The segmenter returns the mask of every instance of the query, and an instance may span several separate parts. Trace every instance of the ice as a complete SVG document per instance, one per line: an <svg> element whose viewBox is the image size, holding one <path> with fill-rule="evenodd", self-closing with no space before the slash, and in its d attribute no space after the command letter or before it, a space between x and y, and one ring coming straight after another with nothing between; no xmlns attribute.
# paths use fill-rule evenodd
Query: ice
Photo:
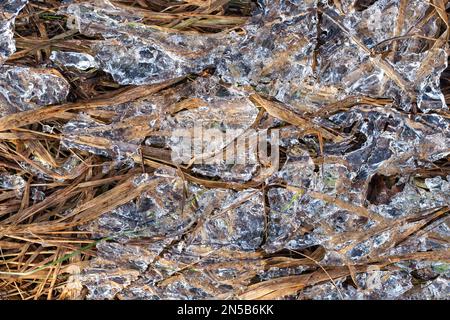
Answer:
<svg viewBox="0 0 450 320"><path fill-rule="evenodd" d="M91 226L98 234L122 233L126 230L141 230L146 237L173 236L153 261L141 263L147 267L113 294L128 299L204 299L216 297L236 297L239 288L257 275L260 281L305 272L306 267L272 268L256 263L237 271L238 254L263 253L276 255L285 250L304 250L319 247L327 252L320 263L329 268L351 264L360 266L377 257L431 250L448 249L447 244L428 234L447 236L449 227L439 218L416 236L410 231L422 228L425 211L449 206L448 177L419 175L433 167L432 163L447 157L450 136L448 119L438 111L447 108L439 86L439 77L447 65L446 44L435 48L426 38L436 38L442 22L438 16L426 18L430 4L420 1L406 2L404 25L397 25L401 1L380 0L361 8L345 0L339 9L323 1L280 1L258 1L261 7L242 28L245 32L213 35L166 31L143 25L137 15L131 24L116 14L118 9L106 2L91 14L83 14L83 5L72 5L69 13L81 7L79 31L86 34L102 33L104 39L93 46L100 67L121 84L150 84L216 67L211 77L202 76L177 90L174 103L182 106L167 111L156 101L157 116L145 141L147 146L169 150L183 163L191 166L192 173L224 181L255 181L262 164L257 161L253 166L238 166L219 161L201 165L194 161L207 158L224 150L232 140L249 134L259 111L250 98L255 92L274 101L298 115L311 115L311 121L318 126L343 133L340 141L319 141L294 127L272 118L263 118L252 134L258 135L265 129L281 127L280 136L285 158L279 169L266 177L266 200L256 188L239 191L202 187L185 181L175 173L171 176L151 175L141 179L147 183L156 183L155 190L103 216ZM358 270L355 288L348 277L336 279L337 290L331 281L300 291L298 299L405 299L417 286L413 280L415 267L401 269ZM194 144L188 155L182 140L172 135L176 130L194 131L198 122L208 129L238 129L235 135L225 140ZM118 148L107 146L104 154L110 157L113 149L132 155L136 149L114 143ZM354 99L356 105L328 110L344 99ZM103 259L122 260L99 245ZM383 103L363 104L361 98L386 98ZM81 123L73 123L65 132L77 136ZM443 289L439 281L430 280L430 290ZM250 146L242 153L251 158L256 154ZM90 128L106 126L86 124L84 130L89 133ZM106 296L111 296L111 284L105 284ZM102 136L119 141L111 131ZM216 252L228 249L235 258ZM103 33L101 23L114 28ZM418 296L431 293L420 288ZM129 238L119 240L127 247ZM141 209L143 202L151 209Z"/></svg>
<svg viewBox="0 0 450 320"><path fill-rule="evenodd" d="M317 1L297 2L279 0L271 2L261 2L263 10L252 18L244 27L245 35L239 35L232 32L228 35L210 35L164 30L141 24L141 17L135 15L130 16L130 12L117 8L107 1L70 5L66 12L77 21L74 27L89 35L101 33L105 39L93 47L102 68L113 75L114 79L121 84L147 84L198 72L210 66L216 66L218 75L227 83L253 86L258 91L303 110L317 110L324 102L333 103L357 93L362 96L384 96L392 98L405 110L410 110L415 103L424 111L440 108L446 108L443 96L439 88L439 75L446 67L447 54L445 48L430 48L424 51L420 49L425 43L423 39L432 37L438 32L439 18L433 17L420 28L416 26L418 22L422 22L430 5L418 0L408 2L405 9L405 23L397 27L396 23L400 4L399 0L381 0L361 11L351 11L344 16L339 16L339 10ZM380 55L392 45L390 40L393 30L397 30L399 36L414 30L414 37L407 38L395 41L397 52L384 57ZM428 64L429 54L436 54L432 64Z"/></svg>
<svg viewBox="0 0 450 320"><path fill-rule="evenodd" d="M93 68L98 68L98 64L92 56L86 53L72 52L53 51L49 59L60 65L71 68L75 68L84 71Z"/></svg>
<svg viewBox="0 0 450 320"><path fill-rule="evenodd" d="M88 35L101 34L106 39L93 46L96 59L103 70L110 73L119 84L133 84L137 85L162 82L168 79L184 76L190 73L197 73L214 64L215 58L210 53L219 43L218 37L208 36L200 37L194 33L179 33L140 24L141 18L115 7L108 1L97 1L93 4L88 3L72 4L67 8L67 13L74 17L74 24L69 25Z"/></svg>
<svg viewBox="0 0 450 320"><path fill-rule="evenodd" d="M18 190L20 191L25 187L26 183L23 177L22 177L18 175L13 175L5 173L0 173L0 188L5 189L14 190Z"/></svg>
<svg viewBox="0 0 450 320"><path fill-rule="evenodd" d="M59 68L63 74L76 70L108 78L106 91L117 86L119 90L136 90L176 79L170 86L124 103L110 99L108 105L71 111L54 121L44 121L42 131L61 138L62 152L75 151L59 168L31 155L31 159L62 180L72 180L86 155L96 155L104 175L114 168L133 169L132 186L144 190L134 198L78 228L92 233L98 254L85 266L80 279L88 289L88 299L236 299L252 284L322 271L321 266L339 275L280 298L317 299L448 299L448 264L444 261L429 261L448 250L449 225L446 219L450 202L450 179L447 166L450 141L449 111L439 84L441 73L447 68L448 48L445 16L435 8L436 4L422 0L335 1L259 0L255 11L242 26L216 33L149 25L145 10L129 9L115 1L73 2L59 12L67 16L69 29L76 30L89 47L86 52L56 46L45 65ZM71 86L57 70L4 65L0 65L0 116L65 103ZM12 36L14 20L26 1L2 1L0 13L8 12L0 27L0 63L15 51ZM1 173L0 186L7 190L23 190L26 177ZM261 138L280 162L275 165L259 156ZM37 203L48 196L47 189L31 188L31 199ZM53 178L21 163L22 168L46 181ZM235 149L235 142L244 142L245 149ZM314 260L305 256L314 253Z"/></svg>
<svg viewBox="0 0 450 320"><path fill-rule="evenodd" d="M2 116L27 110L36 109L48 105L62 103L65 101L70 89L70 86L66 79L57 71L53 69L42 69L4 65L0 67L0 115Z"/></svg>
<svg viewBox="0 0 450 320"><path fill-rule="evenodd" d="M419 288L407 294L404 298L410 300L448 300L450 296L449 280L448 277L438 277L437 279L429 281L419 285Z"/></svg>
<svg viewBox="0 0 450 320"><path fill-rule="evenodd" d="M402 102L401 107L410 109L412 103L417 100L419 107L425 111L431 108L446 108L445 103L439 89L439 76L446 66L446 56L445 49L440 49L436 63L427 68L427 74L434 75L425 79L419 75L422 70L427 67L426 56L435 49L420 53L418 47L423 44L423 40L414 38L401 40L396 44L397 53L389 55L387 60L369 55L370 50L388 49L390 44L388 40L397 27L396 23L400 1L384 0L376 2L365 10L352 12L342 19L333 13L324 12L324 24L322 28L325 32L319 55L323 62L320 66L324 83L331 85L343 85L347 92L358 92L362 94L382 96L386 95ZM421 1L409 1L406 6L404 23L399 30L398 36L410 32L416 22L421 21L425 15L429 5ZM426 27L416 31L420 36L431 37L437 32L438 24L438 18L429 21ZM357 57L356 63L347 63L348 59L343 59L344 55ZM357 74L362 72L368 75L361 78ZM400 97L400 92L404 92L404 97Z"/></svg>
<svg viewBox="0 0 450 320"><path fill-rule="evenodd" d="M381 215L389 217L395 216L396 217L403 216L407 214L411 214L442 206L448 206L450 203L450 198L449 193L445 191L449 186L449 182L439 177L433 179L441 182L439 190L429 190L433 192L428 192L421 188L408 183L405 185L403 191L398 193L389 200L389 204L384 205L382 204L373 207L374 210L379 212ZM429 185L431 179L426 179L427 186Z"/></svg>
<svg viewBox="0 0 450 320"><path fill-rule="evenodd" d="M361 145L348 149L342 149L337 152L324 146L325 152L331 156L338 154L346 160L316 166L312 160L310 153L298 140L288 145L288 157L284 165L270 182L297 187L297 191L275 188L270 189L268 193L270 208L268 226L268 237L264 249L272 252L283 248L300 249L316 245L322 245L328 250L334 250L337 245L336 235L329 238L329 234L358 232L362 230L370 230L378 226L373 220L360 217L357 211L349 210L348 204L355 206L367 206L374 218L397 219L442 206L448 206L450 198L447 191L449 182L441 177L425 178L423 184L418 184L419 178L395 177L403 172L410 172L421 168L420 162L432 161L446 153L449 138L448 121L438 116L417 115L414 119L418 122L413 122L400 113L375 109L361 113L358 111L339 113L331 117L332 121L340 126L346 127L353 124L366 137ZM400 231L388 231L376 234L363 241L357 241L351 244L343 242L338 246L344 246L347 258L356 261L365 260L371 252L390 244L391 239ZM380 183L378 179L393 180L393 186L387 186L387 190L379 193L375 188ZM439 138L433 143L428 143L430 136L425 133L440 127ZM424 237L426 245L420 244L421 248L439 248L440 244L434 244ZM410 253L417 246L414 242L406 248L400 249ZM405 161L405 157L417 157L415 161ZM364 181L370 181L373 186L369 187ZM339 198L343 203L334 203ZM287 141L289 135L284 135Z"/></svg>
<svg viewBox="0 0 450 320"><path fill-rule="evenodd" d="M176 115L167 117L162 125L162 129L172 130L173 134L167 144L172 152L172 160L187 164L194 161L193 171L211 177L219 177L227 181L237 180L242 181L248 181L255 175L258 165L256 158L256 145L252 145L244 151L234 151L233 147L236 139L246 139L250 141L258 138L258 132L249 130L255 121L258 111L255 105L247 98L243 92L229 90L212 81L205 83L201 81L196 86L208 85L211 91L204 95L197 94L203 101L200 106L194 109L180 111ZM222 152L225 148L229 151L227 155L229 159L223 156ZM250 161L244 162L238 157L243 157ZM220 89L220 96L216 95Z"/></svg>
<svg viewBox="0 0 450 320"><path fill-rule="evenodd" d="M159 127L159 121L163 108L174 100L169 99L165 102L164 95L144 98L131 102L117 105L113 104L110 106L98 109L112 114L108 124L87 114L80 113L77 118L65 124L63 131L64 135L63 144L66 148L76 148L90 152L94 154L112 157L117 160L124 160L129 159L134 155L139 154L139 146L146 136Z"/></svg>
<svg viewBox="0 0 450 320"><path fill-rule="evenodd" d="M261 193L250 189L236 194L229 191L224 192L212 190L210 198L208 196L210 192L205 193L204 196L209 198L224 199L220 207L222 209L206 220L193 238L192 244L198 244L214 246L229 246L245 250L254 250L258 248L262 242L264 227L264 211L262 197ZM201 207L203 199L200 199L199 204Z"/></svg>
<svg viewBox="0 0 450 320"><path fill-rule="evenodd" d="M0 2L0 65L11 55L16 51L15 42L13 38L14 34L14 26L15 20L20 11L23 9L28 2L27 0L5 0Z"/></svg>
<svg viewBox="0 0 450 320"><path fill-rule="evenodd" d="M258 139L259 132L249 130L255 121L258 111L255 105L249 100L244 91L234 88L230 89L220 84L218 79L208 79L200 78L188 85L176 87L171 96L166 93L143 98L129 103L102 108L105 111L110 111L113 115L108 124L99 121L87 114L80 114L76 119L69 122L63 128L64 136L63 143L66 148L76 148L99 155L112 157L117 160L129 159L139 155L140 144L147 138L144 144L154 147L170 149L170 159L176 163L183 164L194 163L192 171L211 177L219 177L228 181L247 181L257 174L259 163L256 158L256 145L244 151L247 159L252 159L252 163L241 165L238 161L242 151L232 149L235 139ZM193 104L192 108L177 110L176 105ZM229 160L222 156L222 149L229 147ZM216 134L215 143L209 138ZM196 130L204 134L197 135Z"/></svg>
<svg viewBox="0 0 450 320"><path fill-rule="evenodd" d="M203 292L205 288L209 291L221 277L228 279L243 272L233 267L226 267L226 260L231 266L236 263L232 252L245 256L245 251L252 251L259 247L263 239L264 229L264 209L262 205L262 194L257 190L248 190L239 192L223 189L205 189L190 184L186 189L187 195L183 197L183 181L172 169L159 169L153 177L145 176L137 177L140 183L155 186L137 199L106 214L87 227L99 237L112 237L115 242L101 242L96 246L100 254L84 272L83 278L89 288L91 298L109 298L119 293L131 299L145 296L147 298L187 298L212 296L211 292ZM203 265L216 273L215 281L195 271L196 267L189 268L180 280L163 285L164 290L155 284L167 277L175 276L174 271L194 262ZM131 272L125 276L120 276L120 285L110 277L123 267L132 270L138 269L139 273ZM212 292L224 294L231 288L223 285ZM222 259L224 266L220 271L213 267ZM190 229L194 231L186 238L179 238ZM148 239L144 247L138 241L143 237ZM97 276L99 272L103 273L107 271L107 278ZM218 254L223 251L230 252L229 256ZM133 238L139 243L133 246ZM188 292L195 295L188 297ZM141 287L144 281L146 286ZM149 247L153 248L147 253Z"/></svg>
<svg viewBox="0 0 450 320"><path fill-rule="evenodd" d="M339 279L336 283L336 288L330 281L324 284L320 284L302 291L299 296L300 299L334 300L338 300L342 298L346 300L366 300L381 299L392 300L400 297L406 292L413 287L411 279L407 272L397 271L374 271L358 274L356 277L358 288L353 287L350 283L345 283L344 279Z"/></svg>

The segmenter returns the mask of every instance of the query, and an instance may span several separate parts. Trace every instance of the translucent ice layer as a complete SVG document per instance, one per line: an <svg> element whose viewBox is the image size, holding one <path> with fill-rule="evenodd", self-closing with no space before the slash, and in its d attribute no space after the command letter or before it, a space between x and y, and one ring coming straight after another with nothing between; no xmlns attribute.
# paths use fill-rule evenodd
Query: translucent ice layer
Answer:
<svg viewBox="0 0 450 320"><path fill-rule="evenodd" d="M75 68L84 71L92 68L96 68L98 67L97 63L94 58L90 55L85 53L71 52L53 51L49 59L60 65L71 68Z"/></svg>
<svg viewBox="0 0 450 320"><path fill-rule="evenodd" d="M2 64L9 56L15 52L16 48L14 38L13 40L14 33L13 29L15 20L20 11L21 11L28 2L27 0L5 0L0 2L0 64Z"/></svg>
<svg viewBox="0 0 450 320"><path fill-rule="evenodd" d="M58 71L51 69L41 69L4 65L0 67L0 115L2 116L27 110L34 109L44 106L54 104L63 103L68 95L70 89L70 85Z"/></svg>
<svg viewBox="0 0 450 320"><path fill-rule="evenodd" d="M253 86L256 90L302 110L310 111L352 96L379 96L393 98L402 110L410 110L417 107L424 111L446 108L443 96L439 88L439 76L447 66L446 32L437 38L443 20L437 15L428 15L431 5L419 0L404 2L396 0L379 0L363 10L350 10L344 16L337 7L318 1L300 1L277 0L268 2L261 2L263 9L244 26L244 35L232 32L227 35L210 35L172 31L143 25L140 17L131 13L115 7L108 1L70 5L66 12L77 21L71 26L88 35L101 34L105 39L93 47L102 68L113 75L114 79L121 84L146 84L198 72L208 67L216 67L219 75L228 83Z"/></svg>
<svg viewBox="0 0 450 320"><path fill-rule="evenodd" d="M67 9L67 13L71 15L74 19L69 26L89 35L100 34L106 39L93 46L95 52L101 68L112 75L119 84L145 84L161 82L168 79L186 75L190 73L197 73L207 67L215 64L215 56L210 53L219 43L217 37L211 36L200 37L196 34L174 32L167 29L162 29L145 25L140 22L142 18L113 6L110 2L105 0L92 3L72 4Z"/></svg>
<svg viewBox="0 0 450 320"><path fill-rule="evenodd" d="M162 167L154 172L136 177L136 185L146 185L148 189L133 200L103 215L85 227L102 241L98 244L99 257L83 272L83 281L89 290L89 298L176 299L237 298L247 286L269 284L291 276L306 276L325 268L334 274L334 283L324 276L319 284L294 291L295 297L303 299L412 299L424 296L442 298L448 291L448 275L437 272L443 261L419 261L448 256L448 215L450 183L448 173L436 164L449 160L450 126L445 100L439 86L440 73L447 67L446 23L433 4L420 0L336 1L261 0L257 11L240 30L217 34L182 32L146 25L141 14L119 8L107 1L73 3L63 12L74 19L70 26L85 35L102 37L92 43L93 59L121 85L147 85L196 74L164 91L126 103L89 110L68 121L63 130L64 146L120 160L153 160ZM247 164L229 163L218 157L238 138L249 138L280 129L280 166L260 177L265 165L258 157L256 143L249 143L238 155L255 161ZM194 135L197 125L221 133L233 129L233 134L221 140L194 138L188 149L177 132ZM258 182L261 189L230 190L210 186L230 182ZM61 65L79 67L83 60L79 56L73 64L61 57ZM314 259L302 256L302 252L315 253ZM206 185L191 183L194 176ZM182 172L189 172L191 181ZM208 163L197 160L217 160Z"/></svg>
<svg viewBox="0 0 450 320"><path fill-rule="evenodd" d="M5 173L1 173L0 176L0 188L10 190L20 190L24 188L26 183L24 179L20 176L16 175L12 175Z"/></svg>
<svg viewBox="0 0 450 320"><path fill-rule="evenodd" d="M154 148L166 147L171 161L186 164L194 162L193 170L206 176L219 177L229 181L233 180L246 181L252 178L258 166L257 159L250 165L227 164L225 160L217 157L222 155L222 150L227 147L236 139L240 137L245 138L248 130L253 125L258 113L256 106L250 101L244 91L221 85L217 79L199 78L189 84L176 86L173 90L134 101L129 103L102 108L100 112L112 114L107 124L83 113L76 119L65 124L63 144L67 147L74 147L100 155L108 156L122 160L138 155L141 144L146 136L145 145ZM217 138L214 144L207 134L217 133ZM255 150L247 150L248 157L255 157ZM230 157L237 158L236 151ZM198 134L196 130L202 130L203 134Z"/></svg>
<svg viewBox="0 0 450 320"><path fill-rule="evenodd" d="M218 277L228 278L243 272L226 266L226 261L233 263L232 252L245 256L247 252L255 249L263 242L264 226L264 212L261 193L257 190L249 190L238 192L222 189L204 189L192 184L186 189L180 176L172 169L157 170L154 176L142 176L136 178L137 183L152 186L148 191L137 199L106 214L87 227L99 237L113 237L118 243L102 243L97 246L101 257L92 262L92 266L84 271L83 279L90 289L91 298L99 299L111 298L116 294L162 298L176 298L187 297L188 292L180 289L185 287L196 296L212 296L211 288L219 281L206 278L198 279L199 273L194 271L174 287L169 282L162 290L156 282L172 277L177 270L186 268L188 264L204 258L204 264L214 264L223 259L224 263L222 269L214 270ZM223 250L230 251L230 257L215 255L215 259L209 255ZM140 241L142 237L148 238L147 244L143 247ZM229 288L224 285L218 291L225 294ZM123 268L136 271L124 273ZM188 237L182 237L187 231L191 231ZM147 283L144 287L138 288L143 282ZM120 276L115 273L120 272Z"/></svg>

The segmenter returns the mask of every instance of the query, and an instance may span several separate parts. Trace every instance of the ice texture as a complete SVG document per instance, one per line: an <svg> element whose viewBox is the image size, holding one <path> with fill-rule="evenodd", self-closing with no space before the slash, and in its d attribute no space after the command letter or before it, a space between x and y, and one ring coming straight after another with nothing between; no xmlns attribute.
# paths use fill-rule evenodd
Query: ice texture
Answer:
<svg viewBox="0 0 450 320"><path fill-rule="evenodd" d="M449 281L448 277L439 277L433 280L429 280L422 284L417 289L413 290L406 295L405 294L405 299L412 300L448 300L450 297L450 292Z"/></svg>
<svg viewBox="0 0 450 320"><path fill-rule="evenodd" d="M280 294L283 298L314 299L408 299L427 298L448 299L448 266L442 266L448 254L449 225L446 219L450 202L450 176L436 167L450 155L450 125L447 106L438 84L442 71L447 68L447 31L443 31L445 23L429 1L370 0L366 7L354 1L327 1L261 0L257 10L239 30L216 34L177 31L146 25L140 13L119 8L107 1L73 3L63 12L76 20L69 26L88 36L102 36L90 47L99 68L108 73L121 85L147 85L194 75L169 89L125 104L116 104L79 114L63 127L63 145L122 161L129 159L138 162L142 155L161 162L161 169L136 177L136 184L149 187L134 200L105 214L85 227L102 241L97 245L99 255L82 274L91 299L190 299L239 298L244 290L256 281L263 285L292 276L304 276L323 267L336 272L333 283L327 276L321 283L299 289L294 295ZM197 163L223 152L237 138L250 138L278 128L283 157L277 170L264 172L265 164L256 155L255 144L251 144L240 154L256 161L246 165L225 162ZM234 134L219 142L210 140L195 143L188 155L174 132L193 132L198 124L221 133L234 128ZM213 184L258 182L263 187L234 190L202 185L185 178L175 162L193 175ZM261 99L288 113L283 116L258 103ZM316 253L315 260L297 256L302 252ZM303 128L293 117L304 119L311 127ZM259 118L262 109L268 112ZM436 255L420 258L431 252Z"/></svg>
<svg viewBox="0 0 450 320"><path fill-rule="evenodd" d="M335 288L332 283L328 283L312 287L305 290L299 295L299 299L332 300L340 299L341 295L345 299L360 300L365 299L367 300L382 299L392 300L400 297L406 292L413 287L410 276L407 272L397 271L374 271L370 272L358 274L356 279L358 287L357 289L348 284L346 286L342 281L338 281Z"/></svg>
<svg viewBox="0 0 450 320"><path fill-rule="evenodd" d="M172 168L158 169L154 176L144 175L136 178L137 183L148 185L149 189L137 199L118 208L90 224L87 228L95 232L98 237L113 237L116 242L109 243L101 242L97 247L101 256L92 262L92 267L86 269L82 276L83 281L90 289L90 298L95 299L113 298L116 294L158 299L212 297L218 292L225 294L230 288L224 284L217 289L213 288L225 280L243 271L226 268L226 263L233 264L233 252L243 256L259 247L263 240L264 228L264 211L261 191L251 189L239 192L223 189L205 189L195 185L189 185L186 190L182 179ZM216 264L223 259L223 270L211 268L218 278L209 279L188 266L192 263ZM166 284L157 284L167 278L175 277L176 269L186 269L188 273L174 282L170 281ZM187 239L181 236L187 231L192 231ZM147 239L144 246L139 242L142 237ZM222 251L229 252L229 256L217 254ZM131 270L124 273L124 268Z"/></svg>
<svg viewBox="0 0 450 320"><path fill-rule="evenodd" d="M379 0L363 11L351 11L342 16L337 9L319 1L293 2L286 0L262 2L263 9L244 25L245 35L236 33L212 35L164 30L142 24L140 17L124 10L114 7L110 2L71 4L66 13L75 18L76 23L71 25L87 35L100 34L106 39L92 46L102 69L112 74L115 80L122 84L147 84L198 72L213 65L223 80L231 84L252 85L255 89L301 110L314 111L326 103L333 103L355 95L366 96L382 96L392 98L406 111L416 107L424 111L446 108L445 101L439 87L439 75L447 66L446 42L439 38L434 46L427 47L426 38L433 38L439 30L440 17L425 18L431 5L419 0L410 1L406 4L404 24L397 26L396 22L401 0ZM394 30L397 36L414 33L415 35L391 41ZM396 45L396 53L390 53L391 46ZM417 23L424 24L420 29Z"/></svg>
<svg viewBox="0 0 450 320"><path fill-rule="evenodd" d="M0 115L2 116L23 111L34 109L53 104L57 104L65 102L67 96L70 90L70 86L66 79L56 70L50 69L33 68L4 65L0 67Z"/></svg>
<svg viewBox="0 0 450 320"><path fill-rule="evenodd" d="M110 73L119 84L133 84L137 85L162 82L168 79L184 76L190 73L198 73L207 67L215 64L215 55L209 54L219 43L219 38L212 36L201 37L195 33L181 33L149 26L140 23L141 17L129 13L113 6L110 2L105 0L92 3L71 4L67 9L67 13L72 15L75 19L71 27L77 29L81 32L88 35L101 34L106 40L97 42L93 47L96 59L103 70Z"/></svg>
<svg viewBox="0 0 450 320"><path fill-rule="evenodd" d="M0 65L12 54L16 51L15 42L13 38L14 34L14 26L15 20L20 11L23 9L28 2L27 0L5 0L0 2Z"/></svg>
<svg viewBox="0 0 450 320"><path fill-rule="evenodd" d="M264 249L272 252L286 248L300 250L311 246L320 245L331 251L339 248L340 254L344 253L347 259L362 261L372 253L392 244L393 240L405 231L395 224L379 229L378 221L385 220L396 221L438 208L448 207L450 199L448 192L449 185L446 177L421 178L412 176L401 176L425 167L436 160L447 155L450 135L448 128L448 121L437 115L419 115L415 117L416 122L410 121L408 117L395 111L358 108L351 112L339 113L331 117L334 123L344 127L356 125L358 132L365 135L364 143L357 146L357 150L347 149L334 150L325 146L325 154L332 161L317 168L309 153L299 142L289 147L288 157L283 167L271 179L272 183L287 184L288 188L275 187L268 191L269 207L268 237ZM391 254L406 253L416 249L416 242L393 250ZM433 248L448 249L446 244L428 242L425 237L426 244L420 246L424 250ZM434 124L439 124L440 130L436 133ZM349 235L339 240L340 233ZM440 137L433 138L431 131ZM352 239L351 234L360 236ZM339 155L333 162L332 157ZM339 122L345 119L351 122ZM370 236L372 230L378 230ZM385 183L393 183L386 187Z"/></svg>
<svg viewBox="0 0 450 320"><path fill-rule="evenodd" d="M250 165L227 164L226 160L218 157L224 148L229 146L238 138L248 138L248 131L256 119L259 110L249 99L245 91L220 85L218 78L199 78L187 85L179 85L168 93L157 94L128 103L101 108L102 111L111 112L113 115L107 124L87 114L81 114L74 120L68 122L63 129L64 136L63 143L66 148L75 147L95 154L112 157L117 160L124 160L138 156L141 143L145 140L145 144L150 147L163 147L169 150L171 160L185 164L194 162L193 171L209 177L219 177L228 181L249 181L256 173L259 165L256 159ZM216 129L218 138L214 144L205 136L195 137L195 131L199 128L205 132ZM187 150L183 139L187 134L192 136ZM255 158L256 148L247 151L247 156ZM231 151L230 157L237 158L237 151ZM253 136L259 134L252 131Z"/></svg>
<svg viewBox="0 0 450 320"><path fill-rule="evenodd" d="M81 113L73 120L67 122L63 128L63 145L67 148L76 148L90 152L99 155L108 156L120 161L128 159L139 154L140 146L146 137L159 130L161 126L162 119L168 114L168 107L182 100L184 91L178 85L172 90L168 90L159 94L150 95L127 103L115 104L112 102L110 106L98 108L98 112L105 114L107 121L100 121L93 115L86 113Z"/></svg>
<svg viewBox="0 0 450 320"><path fill-rule="evenodd" d="M17 175L13 175L5 173L0 173L0 188L10 190L17 190L21 191L25 186L26 182L25 181L21 176Z"/></svg>
<svg viewBox="0 0 450 320"><path fill-rule="evenodd" d="M74 68L84 71L93 68L97 68L98 64L92 56L86 53L72 52L53 51L49 59L60 65L67 67Z"/></svg>

